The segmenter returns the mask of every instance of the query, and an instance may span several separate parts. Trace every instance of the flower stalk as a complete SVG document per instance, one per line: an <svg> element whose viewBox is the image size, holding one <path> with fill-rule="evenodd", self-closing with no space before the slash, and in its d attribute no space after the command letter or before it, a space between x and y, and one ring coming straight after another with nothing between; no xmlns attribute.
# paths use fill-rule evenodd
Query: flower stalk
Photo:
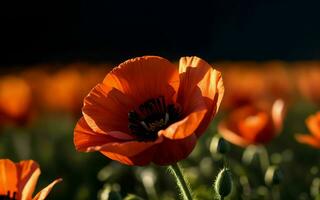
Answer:
<svg viewBox="0 0 320 200"><path fill-rule="evenodd" d="M181 168L178 163L173 163L175 164L172 164L168 167L169 171L175 178L176 182L181 194L182 199L185 200L192 200L192 192L190 187L189 184L185 178L183 174L183 172Z"/></svg>

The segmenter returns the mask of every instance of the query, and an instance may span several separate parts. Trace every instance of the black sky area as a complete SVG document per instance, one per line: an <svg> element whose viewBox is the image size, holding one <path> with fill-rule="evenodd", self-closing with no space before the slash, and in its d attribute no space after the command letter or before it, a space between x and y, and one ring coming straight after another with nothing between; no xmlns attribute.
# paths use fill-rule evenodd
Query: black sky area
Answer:
<svg viewBox="0 0 320 200"><path fill-rule="evenodd" d="M0 3L0 47L1 51L0 66L24 65L48 62L97 61L108 61L119 62L131 57L145 55L159 55L174 60L186 55L196 55L210 61L219 60L268 60L272 59L293 60L320 59L320 1L280 0L242 0L180 1L121 1L68 0L64 1L4 1Z"/></svg>

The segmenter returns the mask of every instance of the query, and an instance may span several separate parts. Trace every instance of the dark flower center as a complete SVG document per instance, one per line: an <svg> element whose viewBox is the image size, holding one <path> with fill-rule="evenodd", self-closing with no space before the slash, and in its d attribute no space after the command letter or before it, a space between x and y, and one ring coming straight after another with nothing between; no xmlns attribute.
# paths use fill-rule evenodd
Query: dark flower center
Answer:
<svg viewBox="0 0 320 200"><path fill-rule="evenodd" d="M177 121L180 117L180 111L179 107L173 104L166 104L164 96L159 97L150 99L140 105L138 110L133 110L128 113L129 128L133 134L137 136L139 140L156 140L158 131L166 128L171 124Z"/></svg>
<svg viewBox="0 0 320 200"><path fill-rule="evenodd" d="M16 192L13 192L11 196L10 191L8 191L6 195L0 195L0 200L17 200L16 197Z"/></svg>

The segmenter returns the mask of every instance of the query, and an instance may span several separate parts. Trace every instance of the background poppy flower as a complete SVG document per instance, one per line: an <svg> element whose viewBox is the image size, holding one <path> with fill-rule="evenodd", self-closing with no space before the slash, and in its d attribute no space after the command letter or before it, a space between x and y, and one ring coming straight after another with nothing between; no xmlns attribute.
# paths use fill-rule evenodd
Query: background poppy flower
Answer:
<svg viewBox="0 0 320 200"><path fill-rule="evenodd" d="M23 79L16 76L5 76L0 79L0 124L11 123L20 124L26 122L29 114L31 102L31 90L29 86Z"/></svg>
<svg viewBox="0 0 320 200"><path fill-rule="evenodd" d="M294 71L295 78L297 81L297 86L302 96L308 100L320 106L320 64L319 62L301 62L303 63L298 63L295 65L301 66Z"/></svg>
<svg viewBox="0 0 320 200"><path fill-rule="evenodd" d="M197 139L203 133L218 110L224 91L221 74L200 58L194 57L184 57L180 59L179 70L174 65L164 58L153 56L145 56L129 60L121 64L108 73L103 82L94 87L84 100L83 116L78 122L74 131L74 143L77 150L86 152L97 151L112 159L128 165L146 165L151 162L161 165L171 164L187 157L195 146Z"/></svg>
<svg viewBox="0 0 320 200"><path fill-rule="evenodd" d="M44 81L42 89L42 101L43 105L47 110L60 111L68 111L71 113L80 108L79 101L81 98L80 91L81 87L81 77L80 72L76 70L71 68L67 68L59 71L54 74L47 75L46 79Z"/></svg>
<svg viewBox="0 0 320 200"><path fill-rule="evenodd" d="M222 105L222 109L231 110L247 105L254 104L265 101L273 102L277 99L282 99L286 102L291 102L294 90L291 78L289 75L289 71L284 67L289 64L278 61L270 61L268 62L259 63L253 62L223 62L218 65L222 68L222 72L224 75L224 84L227 89L225 93Z"/></svg>
<svg viewBox="0 0 320 200"><path fill-rule="evenodd" d="M280 131L282 127L282 123L284 115L284 102L281 100L276 100L273 104L271 109L267 109L262 106L253 105L247 106L242 107L235 110L229 115L227 119L221 122L218 127L219 132L224 138L232 143L243 147L247 146L251 144L263 144L267 143L275 137Z"/></svg>
<svg viewBox="0 0 320 200"><path fill-rule="evenodd" d="M32 160L28 160L22 161L18 163L14 163L10 160L6 159L0 159L0 199L17 200L44 200L47 196L55 184L63 180L62 179L58 179L54 181L45 188L40 191L33 199L32 195L35 189L38 178L40 174L40 170L38 164Z"/></svg>
<svg viewBox="0 0 320 200"><path fill-rule="evenodd" d="M320 148L320 112L318 112L314 115L309 116L306 120L306 124L308 128L312 135L301 134L297 134L295 139L301 143L307 144L311 146L316 148Z"/></svg>
<svg viewBox="0 0 320 200"><path fill-rule="evenodd" d="M258 100L265 98L267 89L266 85L263 78L263 73L259 70L252 67L257 65L255 63L251 63L243 62L245 63L234 64L230 66L226 64L222 64L222 66L226 66L227 68L223 70L224 76L224 86L229 89L226 90L224 100L222 104L222 107L228 110L230 110L241 107L245 105L249 105L252 104ZM245 67L243 66L251 66L251 68Z"/></svg>

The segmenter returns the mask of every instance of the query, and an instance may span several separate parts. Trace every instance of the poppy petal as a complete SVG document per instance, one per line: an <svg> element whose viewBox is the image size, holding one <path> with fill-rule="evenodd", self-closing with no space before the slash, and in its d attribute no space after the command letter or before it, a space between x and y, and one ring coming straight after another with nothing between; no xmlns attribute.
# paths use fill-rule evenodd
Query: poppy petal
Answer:
<svg viewBox="0 0 320 200"><path fill-rule="evenodd" d="M311 133L313 135L319 139L320 141L320 112L317 113L307 118L306 122L307 126Z"/></svg>
<svg viewBox="0 0 320 200"><path fill-rule="evenodd" d="M197 137L194 133L188 137L181 139L173 140L165 138L163 142L154 148L156 148L156 150L153 159L153 163L157 164L158 165L167 165L175 163L186 158L191 153L195 146L197 141Z"/></svg>
<svg viewBox="0 0 320 200"><path fill-rule="evenodd" d="M135 105L139 105L147 100L152 98L156 98L160 96L164 96L167 103L171 102L174 95L177 90L179 83L179 74L177 68L171 63L167 60L163 58L155 56L145 56L128 60L121 64L117 67L112 70L105 78L103 82L104 84L117 89L124 94L128 96L134 101Z"/></svg>
<svg viewBox="0 0 320 200"><path fill-rule="evenodd" d="M110 87L103 84L99 84L93 88L89 94L84 100L84 105L82 111L83 111L83 115L90 128L95 132L99 133L108 134L108 132L119 131L125 133L129 131L127 126L128 122L128 113L133 107L131 100L121 92L118 90Z"/></svg>
<svg viewBox="0 0 320 200"><path fill-rule="evenodd" d="M34 200L44 200L48 195L54 186L58 183L62 181L61 177L60 179L57 179L50 184L39 192L33 199Z"/></svg>
<svg viewBox="0 0 320 200"><path fill-rule="evenodd" d="M155 141L138 141L118 142L109 143L102 146L98 148L96 148L96 150L104 152L109 152L118 154L123 155L128 157L132 157L137 155L153 146L162 142L163 141L163 137L157 137L159 138Z"/></svg>
<svg viewBox="0 0 320 200"><path fill-rule="evenodd" d="M190 100L186 102L185 103L185 107L183 110L184 113L187 113L187 116L186 116L181 120L172 124L164 130L160 130L158 133L159 136L163 135L164 136L170 139L182 139L187 137L194 133L194 132L198 127L201 122L207 111L206 106L202 100L200 90L196 90L195 92L190 95Z"/></svg>
<svg viewBox="0 0 320 200"><path fill-rule="evenodd" d="M83 151L87 152L98 151L113 153L117 154L131 157L136 155L149 148L154 145L162 142L162 137L160 137L155 141L146 142L134 141L128 141L117 139L108 135L100 134L93 132L88 125L84 119L85 118L81 118L77 124L74 133L74 143L78 151Z"/></svg>
<svg viewBox="0 0 320 200"><path fill-rule="evenodd" d="M101 153L111 159L119 162L126 165L144 166L150 164L150 162L151 162L155 152L155 148L150 148L144 152L141 152L140 154L130 157L118 154L117 153L105 152L102 151Z"/></svg>
<svg viewBox="0 0 320 200"><path fill-rule="evenodd" d="M163 141L134 156L126 156L115 153L105 152L100 152L111 159L122 163L127 165L131 165L144 166L149 164L152 162L158 165L167 165L178 162L180 160L184 159L191 153L195 146L197 139L196 135L192 133L192 135L186 138L177 140L171 140L163 137Z"/></svg>
<svg viewBox="0 0 320 200"><path fill-rule="evenodd" d="M17 177L17 171L15 163L8 159L0 159L0 186L1 184L0 191L0 195L6 195L8 191L13 192L18 192L17 189L17 182L18 184Z"/></svg>
<svg viewBox="0 0 320 200"><path fill-rule="evenodd" d="M32 195L34 191L39 177L41 172L39 166L35 161L31 160L24 160L26 161L22 161L17 164L16 163L18 174L18 180L19 178L18 185L18 191L20 191L17 196L18 196L18 199L24 200L28 200L32 198Z"/></svg>
<svg viewBox="0 0 320 200"><path fill-rule="evenodd" d="M320 140L313 136L304 134L299 134L295 135L296 140L301 143L309 145L316 148L320 148Z"/></svg>
<svg viewBox="0 0 320 200"><path fill-rule="evenodd" d="M88 125L84 118L82 117L78 122L74 130L74 144L77 150L79 151L83 151L88 152L93 150L94 148L93 147L101 146L107 143L114 142L120 140L105 134L101 134L93 132L91 128Z"/></svg>
<svg viewBox="0 0 320 200"><path fill-rule="evenodd" d="M196 57L181 57L179 64L180 82L179 91L179 95L180 101L186 101L190 99L190 95L194 92L195 89L200 88L203 100L207 108L207 112L204 118L196 131L197 137L204 133L212 119L218 111L224 92L224 88L222 79L220 71L215 70L206 62L200 58Z"/></svg>
<svg viewBox="0 0 320 200"><path fill-rule="evenodd" d="M242 119L238 122L238 126L239 134L248 141L254 142L254 141L258 142L258 138L263 140L264 142L264 137L269 138L268 135L272 135L273 131L267 132L265 134L264 130L268 125L270 118L268 114L264 112L259 112L253 115L249 115Z"/></svg>
<svg viewBox="0 0 320 200"><path fill-rule="evenodd" d="M243 138L237 134L227 128L225 122L221 122L218 126L218 130L220 135L225 139L230 142L236 145L243 147L245 147L251 144L252 143L248 141Z"/></svg>

